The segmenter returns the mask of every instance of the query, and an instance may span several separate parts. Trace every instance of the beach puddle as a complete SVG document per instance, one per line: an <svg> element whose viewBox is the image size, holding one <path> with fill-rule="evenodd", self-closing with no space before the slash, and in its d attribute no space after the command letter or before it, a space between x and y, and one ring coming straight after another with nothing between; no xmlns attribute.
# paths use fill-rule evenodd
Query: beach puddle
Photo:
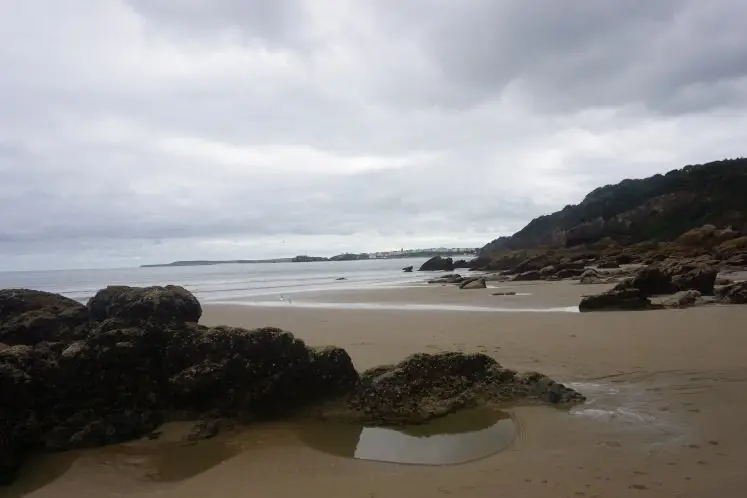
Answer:
<svg viewBox="0 0 747 498"><path fill-rule="evenodd" d="M504 412L483 408L467 410L433 420L425 424L398 428L368 427L360 425L330 422L316 422L304 425L299 431L299 438L310 447L328 454L357 459L406 464L433 465L447 465L463 463L484 458L499 452L510 446L516 435L516 428L511 417Z"/></svg>
<svg viewBox="0 0 747 498"><path fill-rule="evenodd" d="M103 495L124 494L156 489L160 486L171 486L205 472L242 452L242 445L217 438L211 440L189 443L170 441L152 441L142 440L95 449L39 455L28 459L14 484L4 488L0 487L0 498L22 498L44 487L59 485L76 487L78 483L85 482L88 488L99 490Z"/></svg>

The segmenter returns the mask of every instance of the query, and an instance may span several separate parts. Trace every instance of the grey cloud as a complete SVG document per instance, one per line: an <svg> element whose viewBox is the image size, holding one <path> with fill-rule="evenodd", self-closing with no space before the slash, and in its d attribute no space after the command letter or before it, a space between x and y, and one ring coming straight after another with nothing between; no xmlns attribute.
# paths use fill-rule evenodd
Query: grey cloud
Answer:
<svg viewBox="0 0 747 498"><path fill-rule="evenodd" d="M301 41L299 37L303 25L308 19L302 3L294 0L221 0L217 1L205 0L178 2L167 0L124 0L134 11L155 23L154 29L158 30L164 26L194 35L209 34L224 34L227 30L247 36L249 40L254 40L272 44L282 44Z"/></svg>
<svg viewBox="0 0 747 498"><path fill-rule="evenodd" d="M443 72L446 83L453 86L453 93L465 106L491 98L513 84L521 85L527 97L546 109L562 110L641 103L657 110L673 113L702 110L721 105L745 104L747 95L747 37L740 21L747 15L747 4L730 0L703 2L692 0L666 0L654 2L632 2L617 0L602 2L541 0L530 2L515 0L496 2L488 0L473 0L465 2L440 2L438 8L428 8L431 2L416 2L405 12L382 5L379 14L404 37L413 36ZM718 84L725 81L732 82L728 87Z"/></svg>
<svg viewBox="0 0 747 498"><path fill-rule="evenodd" d="M747 8L739 0L632 2L442 0L401 2L364 0L171 2L138 0L101 2L33 0L17 8L0 4L0 212L0 268L127 265L174 259L265 257L307 251L362 250L464 239L476 245L516 230L533 217L578 200L596 186L632 176L644 176L684 165L743 154L747 125L745 114L745 36L740 23Z"/></svg>

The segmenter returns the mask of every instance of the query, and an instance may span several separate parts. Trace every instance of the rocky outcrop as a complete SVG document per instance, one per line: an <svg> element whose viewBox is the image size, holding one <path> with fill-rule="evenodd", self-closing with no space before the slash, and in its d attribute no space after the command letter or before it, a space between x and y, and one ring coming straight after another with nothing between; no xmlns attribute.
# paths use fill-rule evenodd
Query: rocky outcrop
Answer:
<svg viewBox="0 0 747 498"><path fill-rule="evenodd" d="M423 264L418 271L454 271L454 266L452 258L446 258L439 256L434 256Z"/></svg>
<svg viewBox="0 0 747 498"><path fill-rule="evenodd" d="M471 289L484 289L487 287L485 279L477 277L473 277L475 278L470 278L466 279L459 284L459 288L468 290Z"/></svg>
<svg viewBox="0 0 747 498"><path fill-rule="evenodd" d="M228 327L206 328L193 323L202 313L196 299L181 287L158 288L107 288L90 300L89 311L62 298L25 291L5 292L4 313L17 317L56 305L58 324L51 311L43 334L20 336L26 344L17 344L0 350L0 390L3 400L0 406L0 480L9 481L27 451L63 450L118 443L148 434L165 421L186 413L196 416L207 414L246 420L283 414L306 404L351 391L359 378L346 351L336 348L311 349L288 332L270 328L251 330ZM69 330L71 310L91 321Z"/></svg>
<svg viewBox="0 0 747 498"><path fill-rule="evenodd" d="M413 271L414 267L412 266L407 266L402 269L403 272L409 273Z"/></svg>
<svg viewBox="0 0 747 498"><path fill-rule="evenodd" d="M472 263L465 260L458 260L453 263L454 270L455 269L468 269L472 267Z"/></svg>
<svg viewBox="0 0 747 498"><path fill-rule="evenodd" d="M368 424L381 425L397 425L422 423L457 410L486 403L508 403L533 401L554 404L570 404L585 400L581 394L538 373L521 374L503 367L490 357L482 354L440 353L436 354L416 354L396 365L373 368L362 373L359 386L347 404L347 416Z"/></svg>
<svg viewBox="0 0 747 498"><path fill-rule="evenodd" d="M579 310L583 312L590 311L609 311L632 310L642 310L651 309L654 307L649 299L642 294L638 289L614 289L597 295L587 296L583 297L579 305Z"/></svg>
<svg viewBox="0 0 747 498"><path fill-rule="evenodd" d="M559 211L536 218L512 236L496 239L481 250L480 256L496 260L504 252L542 248L567 248L584 245L601 251L610 250L610 243L600 244L606 240L625 246L644 241L673 241L689 230L696 229L693 233L689 232L676 244L686 250L710 247L721 240L734 238L738 233L747 230L747 201L743 194L747 189L747 159L742 158L686 167L644 179L624 180L617 184L600 187L592 191L578 205L570 205ZM703 225L713 225L704 230Z"/></svg>
<svg viewBox="0 0 747 498"><path fill-rule="evenodd" d="M58 295L40 291L21 289L6 289L0 291L0 342L8 345L25 344L33 344L45 341L53 342L65 339L78 339L86 337L89 317L86 307L74 300Z"/></svg>

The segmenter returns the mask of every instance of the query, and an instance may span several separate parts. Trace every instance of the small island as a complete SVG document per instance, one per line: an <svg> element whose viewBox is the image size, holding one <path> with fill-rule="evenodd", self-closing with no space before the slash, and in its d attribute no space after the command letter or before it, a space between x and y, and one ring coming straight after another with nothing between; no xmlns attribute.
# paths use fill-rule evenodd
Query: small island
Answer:
<svg viewBox="0 0 747 498"><path fill-rule="evenodd" d="M344 253L329 257L324 257L304 255L300 255L290 258L254 259L226 260L196 260L178 261L167 263L141 265L141 268L195 266L204 266L224 264L249 264L272 263L302 263L336 261L350 261L359 260L382 259L427 258L438 256L469 255L477 255L479 248L433 248L431 249L421 249L407 250L367 253Z"/></svg>

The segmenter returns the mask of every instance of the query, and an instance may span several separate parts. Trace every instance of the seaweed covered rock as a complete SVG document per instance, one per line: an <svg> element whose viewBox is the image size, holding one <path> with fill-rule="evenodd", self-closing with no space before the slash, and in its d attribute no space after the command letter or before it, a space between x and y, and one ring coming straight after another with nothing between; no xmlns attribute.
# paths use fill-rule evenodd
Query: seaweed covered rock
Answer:
<svg viewBox="0 0 747 498"><path fill-rule="evenodd" d="M88 310L81 304L76 301L59 295L41 291L22 289L6 289L0 291L0 342L10 345L21 344L29 345L46 341L70 341L85 337L88 320Z"/></svg>
<svg viewBox="0 0 747 498"><path fill-rule="evenodd" d="M322 399L352 389L357 380L357 374L347 353L339 348L308 349L302 341L287 332L273 328L251 330L229 327L216 327L202 332L182 355L197 360L170 376L167 383L176 409L202 412L216 411L225 416L235 416L243 418L264 417L284 413L309 401Z"/></svg>
<svg viewBox="0 0 747 498"><path fill-rule="evenodd" d="M198 322L202 312L201 305L194 295L182 287L169 285L164 287L158 286L140 288L124 286L110 286L101 290L89 300L88 305L92 319L97 320L116 319L124 322L136 324L151 321L165 324L170 323Z"/></svg>
<svg viewBox="0 0 747 498"><path fill-rule="evenodd" d="M489 356L482 354L467 354L455 352L446 352L435 354L415 354L396 365L377 367L363 373L358 387L350 402L350 406L364 422L380 425L394 425L420 423L465 408L488 402L507 403L522 400L535 400L554 404L579 402L584 400L582 395L539 374L518 375L515 371L504 368Z"/></svg>
<svg viewBox="0 0 747 498"><path fill-rule="evenodd" d="M251 330L228 327L210 328L186 321L199 318L199 304L193 296L180 288L122 289L103 291L92 300L92 313L101 321L89 321L87 308L53 296L41 295L43 305L55 306L64 317L72 308L87 321L75 340L39 341L32 344L5 345L0 351L0 481L8 483L12 480L24 454L30 451L55 451L119 443L147 435L164 422L188 414L195 417L206 415L248 420L287 413L306 404L351 392L357 383L358 375L347 352L338 348L310 348L288 332L271 328ZM17 316L40 308L33 293L25 293L32 302L12 301L4 310Z"/></svg>

